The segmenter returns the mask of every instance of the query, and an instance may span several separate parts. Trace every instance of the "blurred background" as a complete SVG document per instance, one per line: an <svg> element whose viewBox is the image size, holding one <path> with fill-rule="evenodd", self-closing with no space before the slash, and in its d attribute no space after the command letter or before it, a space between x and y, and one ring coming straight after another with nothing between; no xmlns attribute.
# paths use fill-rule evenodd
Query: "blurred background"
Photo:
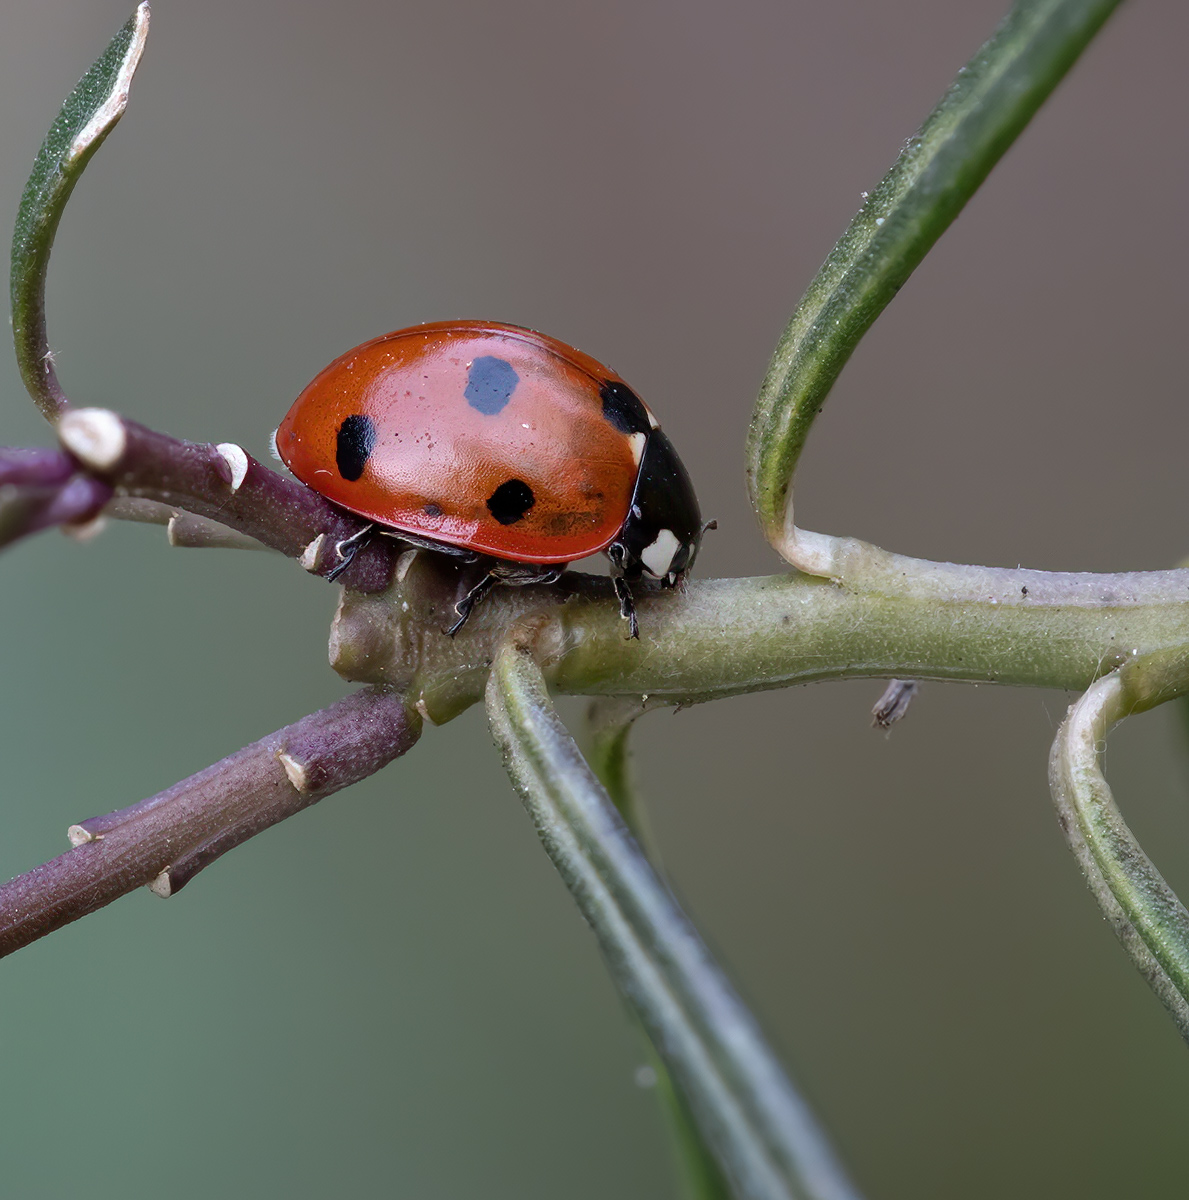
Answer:
<svg viewBox="0 0 1189 1200"><path fill-rule="evenodd" d="M424 320L483 316L542 328L614 366L660 414L720 529L706 540L699 575L778 572L747 505L741 465L748 412L773 344L804 287L868 190L1002 14L1004 0L679 3L668 0L381 3L376 0L160 0L128 114L88 170L63 221L50 275L49 325L66 391L182 437L240 442L257 456L294 396L322 365L364 338ZM378 776L236 850L167 904L141 891L0 965L0 1189L21 1200L144 1196L637 1198L674 1196L663 1123L637 1076L642 1046L501 770L481 713L473 710ZM1070 695L929 684L889 738L868 727L878 680L751 696L641 722L636 761L665 865L871 1198L1183 1196L1189 1059L1177 1035L1102 921L1057 830L1045 784L1046 751ZM1183 354L1186 188L1185 6L1158 0L1121 11L861 345L815 430L798 477L798 523L928 558L1070 570L1165 568L1187 555ZM44 534L1 560L0 877L62 852L68 823L138 800L346 692L324 661L334 592L278 557L168 549L161 529L119 525L86 546ZM0 227L10 230L26 174L62 99L130 12L129 0L8 0L0 10ZM1107 771L1141 840L1176 887L1189 892L1189 760L1175 713L1161 709L1112 738ZM50 435L0 353L0 441L44 445Z"/></svg>

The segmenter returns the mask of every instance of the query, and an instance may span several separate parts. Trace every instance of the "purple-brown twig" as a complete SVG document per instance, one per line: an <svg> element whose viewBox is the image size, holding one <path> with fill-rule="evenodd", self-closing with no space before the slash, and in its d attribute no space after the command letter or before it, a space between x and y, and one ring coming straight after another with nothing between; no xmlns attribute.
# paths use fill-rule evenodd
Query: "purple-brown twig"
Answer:
<svg viewBox="0 0 1189 1200"><path fill-rule="evenodd" d="M270 471L235 444L192 443L161 434L104 409L70 409L61 418L57 433L66 449L90 475L113 488L117 496L145 499L216 521L296 560L311 573L325 576L341 562L336 546L362 529L367 522L335 506L303 484ZM357 591L379 591L388 585L400 545L386 538L375 538L361 548L340 578L345 585Z"/></svg>
<svg viewBox="0 0 1189 1200"><path fill-rule="evenodd" d="M71 524L89 520L110 498L113 490L109 484L80 469L78 463L69 455L59 450L0 448L0 545L5 545L25 536L56 525Z"/></svg>
<svg viewBox="0 0 1189 1200"><path fill-rule="evenodd" d="M72 850L0 886L0 956L6 955L144 885L159 895L170 896L214 859L259 832L323 798L370 775L411 748L420 736L421 719L406 708L402 695L381 688L364 688L331 706L275 732L156 795L130 807L71 827Z"/></svg>

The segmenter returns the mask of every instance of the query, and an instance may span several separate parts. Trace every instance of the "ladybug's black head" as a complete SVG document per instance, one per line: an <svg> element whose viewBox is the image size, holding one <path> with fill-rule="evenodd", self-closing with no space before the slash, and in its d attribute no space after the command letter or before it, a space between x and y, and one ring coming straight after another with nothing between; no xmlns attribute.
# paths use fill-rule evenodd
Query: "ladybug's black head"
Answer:
<svg viewBox="0 0 1189 1200"><path fill-rule="evenodd" d="M667 436L657 427L648 434L628 516L616 539L605 552L628 580L648 574L671 586L692 566L700 544L702 529L701 514L691 480Z"/></svg>

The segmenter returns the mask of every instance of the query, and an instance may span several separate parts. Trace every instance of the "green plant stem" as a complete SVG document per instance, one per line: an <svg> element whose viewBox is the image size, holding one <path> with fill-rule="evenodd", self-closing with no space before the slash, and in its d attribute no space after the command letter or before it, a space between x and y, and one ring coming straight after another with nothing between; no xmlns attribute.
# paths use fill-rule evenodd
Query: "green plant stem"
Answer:
<svg viewBox="0 0 1189 1200"><path fill-rule="evenodd" d="M45 316L45 282L51 248L64 208L84 168L125 111L131 80L140 60L148 30L149 5L142 2L66 100L41 147L22 196L13 236L10 279L13 333L17 361L25 386L47 419L54 421L68 405L57 379L47 340Z"/></svg>
<svg viewBox="0 0 1189 1200"><path fill-rule="evenodd" d="M666 607L660 595L647 610L652 646L626 642L609 613L603 624L578 605L562 607L560 654L544 664L552 686L569 692L663 695L682 703L818 679L865 676L950 679L1081 689L1112 667L1189 641L1189 576L1178 571L1095 577L966 568L901 560L905 571L891 570L883 583L869 576L858 589L800 576L710 581L691 586L683 604ZM1186 599L1148 607L1158 594L1168 601L1179 592Z"/></svg>
<svg viewBox="0 0 1189 1200"><path fill-rule="evenodd" d="M1050 784L1061 827L1085 874L1094 898L1142 975L1169 1012L1184 1039L1189 1043L1189 913L1142 849L1124 820L1098 763L1108 732L1127 714L1151 706L1166 692L1184 691L1184 662L1161 664L1157 655L1155 661L1141 661L1098 680L1070 710L1055 740L1050 759ZM1174 667L1166 679L1163 667Z"/></svg>
<svg viewBox="0 0 1189 1200"><path fill-rule="evenodd" d="M630 775L628 741L634 718L644 710L637 703L629 707L614 701L609 705L592 704L589 723L591 735L588 762L641 848L655 865L657 857L643 828L644 812ZM681 1093L646 1031L641 1029L656 1078L656 1093L668 1120L682 1188L689 1200L731 1200L731 1192L713 1154L701 1136L686 1099Z"/></svg>
<svg viewBox="0 0 1189 1200"><path fill-rule="evenodd" d="M651 867L553 709L533 650L536 631L521 625L502 645L495 657L487 695L492 731L546 848L600 942L614 980L637 1012L688 1102L703 1137L712 1146L737 1195L751 1200L802 1197L818 1200L852 1200L856 1195L804 1104L789 1083L747 1009L742 1005L673 897Z"/></svg>
<svg viewBox="0 0 1189 1200"><path fill-rule="evenodd" d="M542 666L552 688L571 693L686 703L829 678L860 677L931 678L1083 690L1098 676L1124 663L1189 641L1189 570L1089 576L936 564L878 553L860 574L860 586L842 586L802 575L693 581L680 594L658 592L640 596L640 641L626 641L607 580L567 575L568 601L559 604L556 588L503 589L491 595L456 639L424 636L436 612L439 628L453 591L432 592L434 564L421 555L387 593L345 594L332 635L332 664L346 679L408 687L434 722L445 722L481 697L492 657L508 624L534 609L552 620L543 641Z"/></svg>
<svg viewBox="0 0 1189 1200"><path fill-rule="evenodd" d="M751 497L770 542L802 569L819 572L811 547L799 555L792 511L792 475L812 423L856 344L956 216L1113 11L1119 0L1021 0L977 54L961 69L946 94L860 210L809 287L778 344L758 398L748 441L748 478Z"/></svg>

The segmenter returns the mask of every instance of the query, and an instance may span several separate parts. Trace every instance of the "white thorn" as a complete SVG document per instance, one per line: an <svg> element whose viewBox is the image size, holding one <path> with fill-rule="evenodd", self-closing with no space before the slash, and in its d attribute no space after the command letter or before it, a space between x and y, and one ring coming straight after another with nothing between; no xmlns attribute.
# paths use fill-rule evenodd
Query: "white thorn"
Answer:
<svg viewBox="0 0 1189 1200"><path fill-rule="evenodd" d="M309 781L306 766L285 752L278 752L277 757L293 787L300 793L304 794L309 791Z"/></svg>
<svg viewBox="0 0 1189 1200"><path fill-rule="evenodd" d="M423 719L432 723L433 720L425 703L424 697L418 699L415 706L417 712L421 715Z"/></svg>
<svg viewBox="0 0 1189 1200"><path fill-rule="evenodd" d="M300 565L306 570L311 572L316 571L321 550L326 540L326 534L320 534L305 547L299 560Z"/></svg>
<svg viewBox="0 0 1189 1200"><path fill-rule="evenodd" d="M96 537L106 529L108 523L107 518L100 514L82 523L64 524L61 528L62 532L76 542L85 543Z"/></svg>
<svg viewBox="0 0 1189 1200"><path fill-rule="evenodd" d="M58 436L65 447L86 465L102 470L115 466L124 455L127 443L127 434L121 418L112 411L96 408L84 408L67 411L58 422Z"/></svg>
<svg viewBox="0 0 1189 1200"><path fill-rule="evenodd" d="M67 836L72 847L76 847L98 839L95 837L81 825L76 824L70 826L67 831Z"/></svg>
<svg viewBox="0 0 1189 1200"><path fill-rule="evenodd" d="M234 494L243 483L248 467L248 458L245 452L239 445L232 443L220 443L215 448L227 464L231 472L230 490Z"/></svg>
<svg viewBox="0 0 1189 1200"><path fill-rule="evenodd" d="M147 889L153 894L161 898L169 898L172 894L171 878L167 868L146 885Z"/></svg>

